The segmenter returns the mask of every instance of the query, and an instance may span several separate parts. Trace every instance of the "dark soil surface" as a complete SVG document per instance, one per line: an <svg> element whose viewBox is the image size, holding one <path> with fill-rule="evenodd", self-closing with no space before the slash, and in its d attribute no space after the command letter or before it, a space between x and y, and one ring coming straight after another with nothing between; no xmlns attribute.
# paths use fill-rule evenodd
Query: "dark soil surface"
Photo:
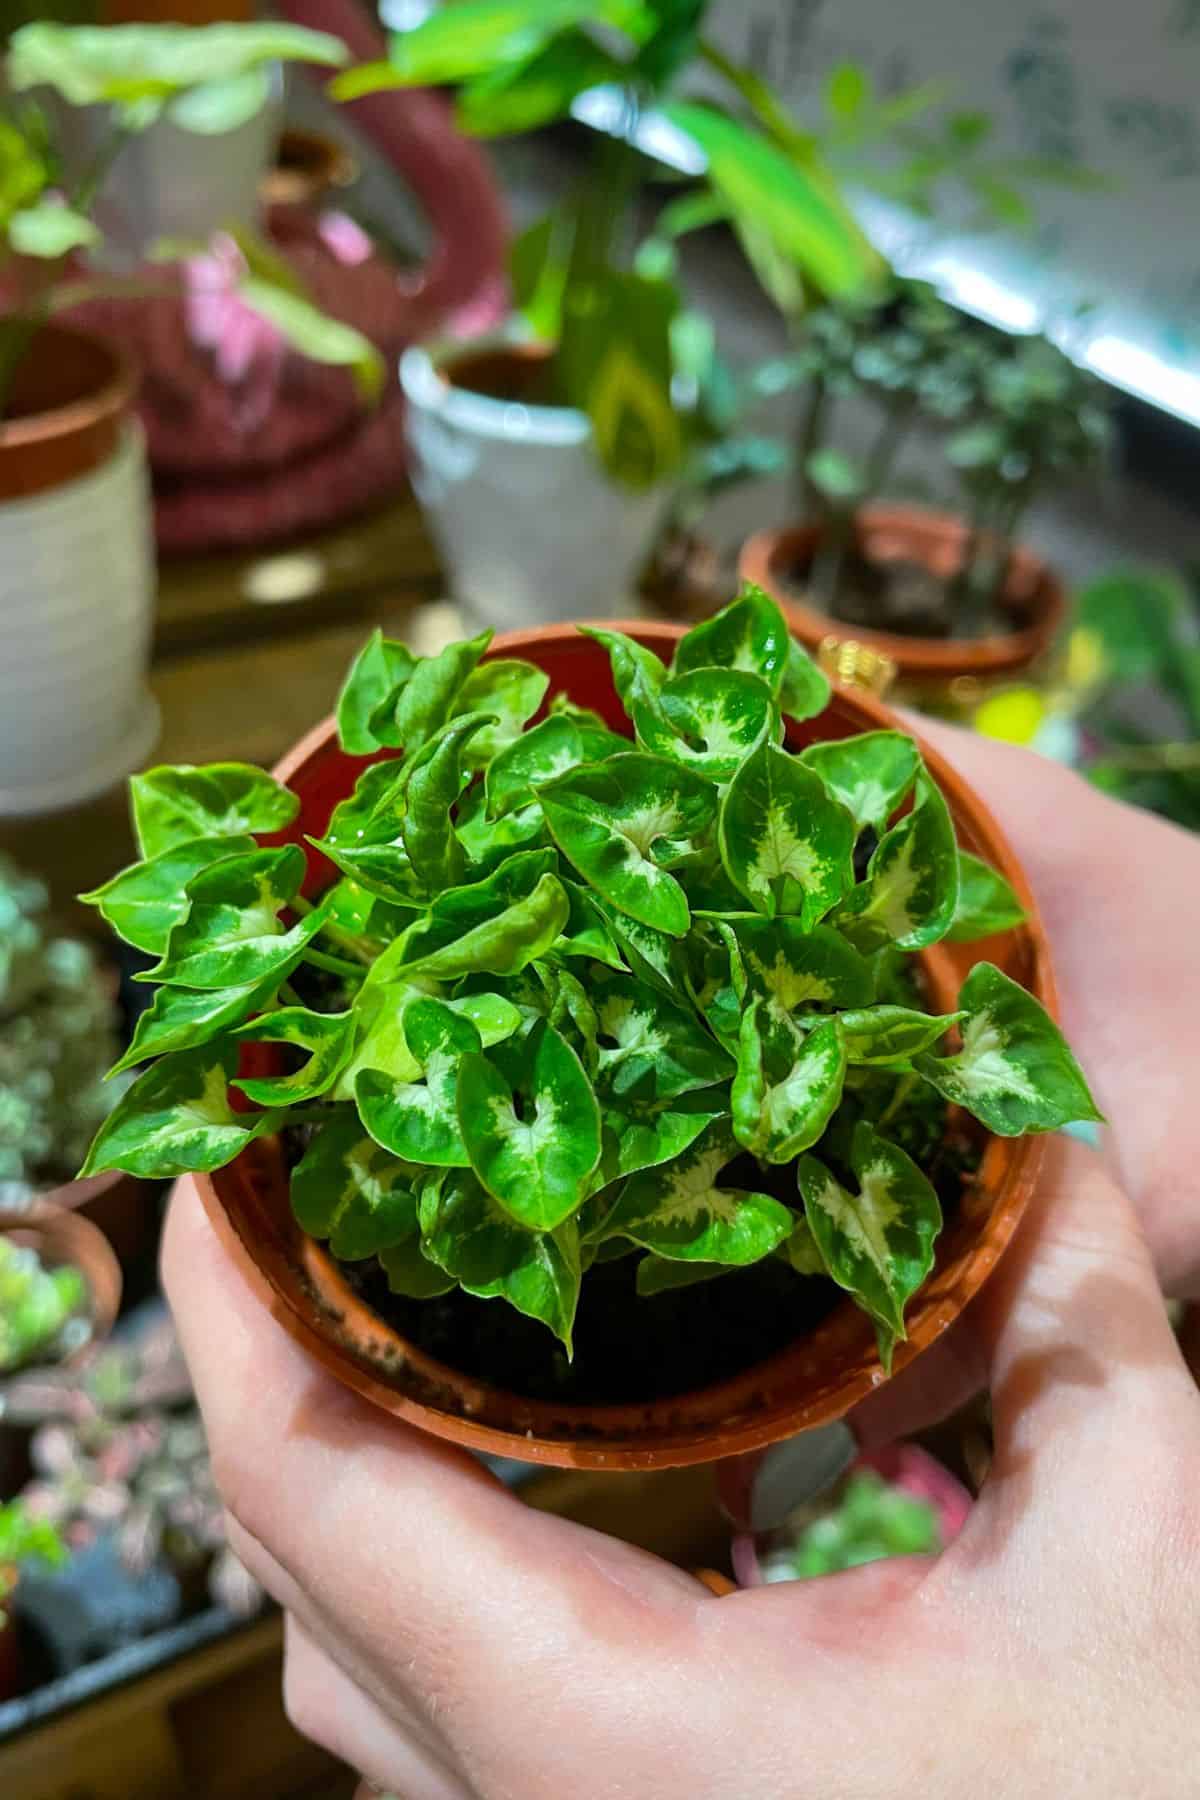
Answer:
<svg viewBox="0 0 1200 1800"><path fill-rule="evenodd" d="M876 562L852 547L846 551L830 615L841 622L867 629L923 639L974 638L1009 634L1025 628L1030 622L1027 609L993 602L969 615L951 583L919 563L903 560ZM811 564L803 561L787 572L787 586L805 603L814 604Z"/></svg>

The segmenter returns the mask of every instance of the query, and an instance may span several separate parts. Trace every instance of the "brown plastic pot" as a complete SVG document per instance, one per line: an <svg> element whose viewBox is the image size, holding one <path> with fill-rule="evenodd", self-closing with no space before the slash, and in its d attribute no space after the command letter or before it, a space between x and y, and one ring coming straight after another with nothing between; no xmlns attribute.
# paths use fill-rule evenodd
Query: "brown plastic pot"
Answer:
<svg viewBox="0 0 1200 1800"><path fill-rule="evenodd" d="M108 1242L95 1225L77 1213L39 1200L27 1211L0 1211L0 1235L35 1250L47 1268L71 1265L82 1273L88 1292L88 1313L91 1329L86 1342L57 1366L70 1366L90 1353L96 1344L108 1336L119 1312L122 1289L122 1270Z"/></svg>
<svg viewBox="0 0 1200 1800"><path fill-rule="evenodd" d="M823 534L819 524L785 529L759 532L746 541L739 558L739 575L768 591L782 608L795 635L827 667L836 666L840 650L846 672L854 667L853 647L865 653L870 672L882 687L894 680L897 690L920 700L950 689L950 698L976 699L979 685L1025 671L1045 655L1061 629L1067 610L1066 595L1057 577L1040 559L1021 547L1015 551L1003 600L1015 615L1012 632L974 639L929 639L871 630L846 623L807 603L797 591L798 574L811 567ZM961 566L969 531L962 518L911 506L882 505L864 508L857 518L856 539L859 549L873 562L905 561L920 564L941 577L952 577Z"/></svg>
<svg viewBox="0 0 1200 1800"><path fill-rule="evenodd" d="M277 1321L337 1379L399 1418L469 1448L561 1467L624 1470L662 1468L721 1459L837 1419L884 1380L870 1322L849 1300L784 1351L718 1385L642 1405L572 1406L529 1400L461 1374L431 1358L387 1325L358 1298L325 1248L302 1233L292 1214L280 1145L264 1139L226 1168L197 1180L210 1218ZM949 1327L986 1278L1007 1244L1033 1191L1043 1153L1041 1139L988 1139L977 1177L942 1235L934 1274L908 1309L909 1341L897 1347L894 1366L900 1371ZM940 945L924 959L933 1002L949 1008L968 969L985 956L1033 991L1053 1015L1056 996L1045 935L1023 872L993 819L966 784L933 750L925 749L928 764L948 800L963 845L1003 870L1028 913L1026 925L979 945ZM323 831L331 806L349 792L363 764L339 750L333 720L326 720L298 744L274 770L301 797L300 817L279 840L299 843L310 857L306 892L317 893L332 873L304 840ZM566 625L499 636L488 654L529 658L549 674L553 689L599 711L615 729L625 725L603 648ZM868 696L837 690L821 719L788 728L791 745L897 725L894 715ZM637 622L619 627L666 658L672 653L681 628Z"/></svg>
<svg viewBox="0 0 1200 1800"><path fill-rule="evenodd" d="M81 478L109 460L119 449L122 426L135 392L135 378L131 365L113 345L68 327L53 325L38 330L16 370L4 418L0 423L0 502L27 497Z"/></svg>

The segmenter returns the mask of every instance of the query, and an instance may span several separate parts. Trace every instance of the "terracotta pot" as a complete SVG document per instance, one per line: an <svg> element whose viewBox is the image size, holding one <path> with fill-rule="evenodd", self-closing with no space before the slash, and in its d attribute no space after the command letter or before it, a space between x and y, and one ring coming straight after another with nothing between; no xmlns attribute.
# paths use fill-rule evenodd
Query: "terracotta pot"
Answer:
<svg viewBox="0 0 1200 1800"><path fill-rule="evenodd" d="M77 1213L51 1206L40 1200L26 1211L0 1211L0 1234L21 1245L33 1248L47 1267L74 1266L82 1274L88 1290L91 1331L85 1343L57 1366L69 1366L89 1354L95 1345L109 1335L117 1316L122 1292L122 1271L108 1242L94 1224Z"/></svg>
<svg viewBox="0 0 1200 1800"><path fill-rule="evenodd" d="M717 1386L642 1405L570 1406L527 1400L463 1375L437 1362L398 1335L361 1302L323 1246L304 1236L292 1216L280 1146L270 1139L254 1145L229 1167L197 1181L214 1225L279 1323L342 1382L402 1419L478 1451L572 1468L647 1469L710 1461L748 1451L841 1416L883 1380L871 1323L849 1300L835 1309L812 1333L766 1361ZM988 1139L978 1176L942 1235L935 1271L908 1311L909 1339L895 1350L895 1370L902 1369L947 1329L985 1279L1007 1244L1033 1191L1044 1148L1037 1137L1016 1140ZM964 846L1001 868L1029 914L1025 926L978 946L940 945L925 963L937 999L947 1003L970 966L985 955L1033 991L1053 1014L1056 998L1045 935L1024 875L993 819L963 781L930 749L928 763L946 795ZM331 806L348 793L363 764L342 754L330 719L303 739L274 772L301 796L300 816L281 840L301 844L310 858L306 890L311 896L329 883L332 871L305 843L305 834L323 831ZM614 728L625 728L604 650L569 627L507 634L494 640L490 656L524 656L544 669L557 689L600 712ZM883 705L857 693L837 692L821 719L789 728L789 742L798 747L816 737L842 737L897 724ZM680 628L636 622L622 627L642 643L669 657Z"/></svg>
<svg viewBox="0 0 1200 1800"><path fill-rule="evenodd" d="M39 1204L75 1213L99 1231L123 1267L136 1261L147 1249L150 1236L157 1229L157 1211L151 1199L151 1185L120 1171L109 1172L69 1182L39 1195Z"/></svg>
<svg viewBox="0 0 1200 1800"><path fill-rule="evenodd" d="M27 497L64 485L92 472L113 458L119 448L123 424L133 398L135 382L131 365L114 346L84 333L58 325L43 327L33 339L15 374L5 418L0 423L0 502Z"/></svg>
<svg viewBox="0 0 1200 1800"><path fill-rule="evenodd" d="M264 206L272 208L311 208L334 188L346 186L355 178L357 166L349 151L334 138L301 127L286 126L280 136L272 164L259 183L259 195Z"/></svg>
<svg viewBox="0 0 1200 1800"><path fill-rule="evenodd" d="M919 700L945 695L963 705L979 700L981 684L1020 673L1045 655L1062 627L1067 607L1066 594L1054 573L1029 551L1017 548L1004 598L1014 611L1017 628L1006 634L974 639L929 639L871 630L846 623L805 602L797 593L797 572L810 567L823 535L819 524L757 533L745 542L739 560L739 574L770 592L784 610L793 633L828 669L840 672L882 692L894 681L897 692ZM942 576L951 577L960 568L969 530L962 518L909 506L883 505L864 508L857 521L857 543L871 560L915 562Z"/></svg>

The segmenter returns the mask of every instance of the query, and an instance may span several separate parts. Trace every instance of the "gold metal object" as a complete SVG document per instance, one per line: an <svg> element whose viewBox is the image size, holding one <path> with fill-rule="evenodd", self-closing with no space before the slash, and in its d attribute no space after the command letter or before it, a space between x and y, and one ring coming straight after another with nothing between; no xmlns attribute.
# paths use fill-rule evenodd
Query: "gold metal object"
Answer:
<svg viewBox="0 0 1200 1800"><path fill-rule="evenodd" d="M818 665L828 677L843 686L862 689L880 698L884 697L894 684L898 671L896 662L885 654L851 639L842 639L832 634L821 640L817 656Z"/></svg>

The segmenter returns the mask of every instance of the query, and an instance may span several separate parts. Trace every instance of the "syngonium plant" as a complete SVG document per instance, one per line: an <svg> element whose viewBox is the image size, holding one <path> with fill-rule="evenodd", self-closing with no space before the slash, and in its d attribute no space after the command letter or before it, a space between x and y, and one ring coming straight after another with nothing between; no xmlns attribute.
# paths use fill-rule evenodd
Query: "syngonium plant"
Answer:
<svg viewBox="0 0 1200 1800"><path fill-rule="evenodd" d="M990 963L974 967L950 1015L930 1015L904 965L937 940L990 936L1023 916L1006 880L957 846L948 806L912 738L888 729L789 750L784 723L820 715L830 690L764 593L748 585L730 607L680 638L670 667L633 638L598 627L580 628L607 651L627 726L619 735L522 660L485 660L490 632L421 659L377 632L354 663L339 700L339 741L363 771L312 843L338 875L315 904L301 897L307 860L300 846L260 844L295 821L298 797L263 772L239 765L155 769L132 780L133 817L144 859L90 896L115 930L159 959L146 976L159 990L119 1068L154 1058L99 1132L85 1168L161 1176L221 1168L263 1133L306 1128L290 1192L299 1224L347 1261L377 1257L397 1294L497 1296L546 1323L569 1350L581 1282L596 1262L635 1255L641 1296L780 1256L847 1289L874 1320L885 1364L904 1331L904 1307L929 1273L942 1217L936 1190L914 1156L937 1148L949 1101L1005 1137L1099 1116L1068 1045L1037 1001Z"/></svg>

